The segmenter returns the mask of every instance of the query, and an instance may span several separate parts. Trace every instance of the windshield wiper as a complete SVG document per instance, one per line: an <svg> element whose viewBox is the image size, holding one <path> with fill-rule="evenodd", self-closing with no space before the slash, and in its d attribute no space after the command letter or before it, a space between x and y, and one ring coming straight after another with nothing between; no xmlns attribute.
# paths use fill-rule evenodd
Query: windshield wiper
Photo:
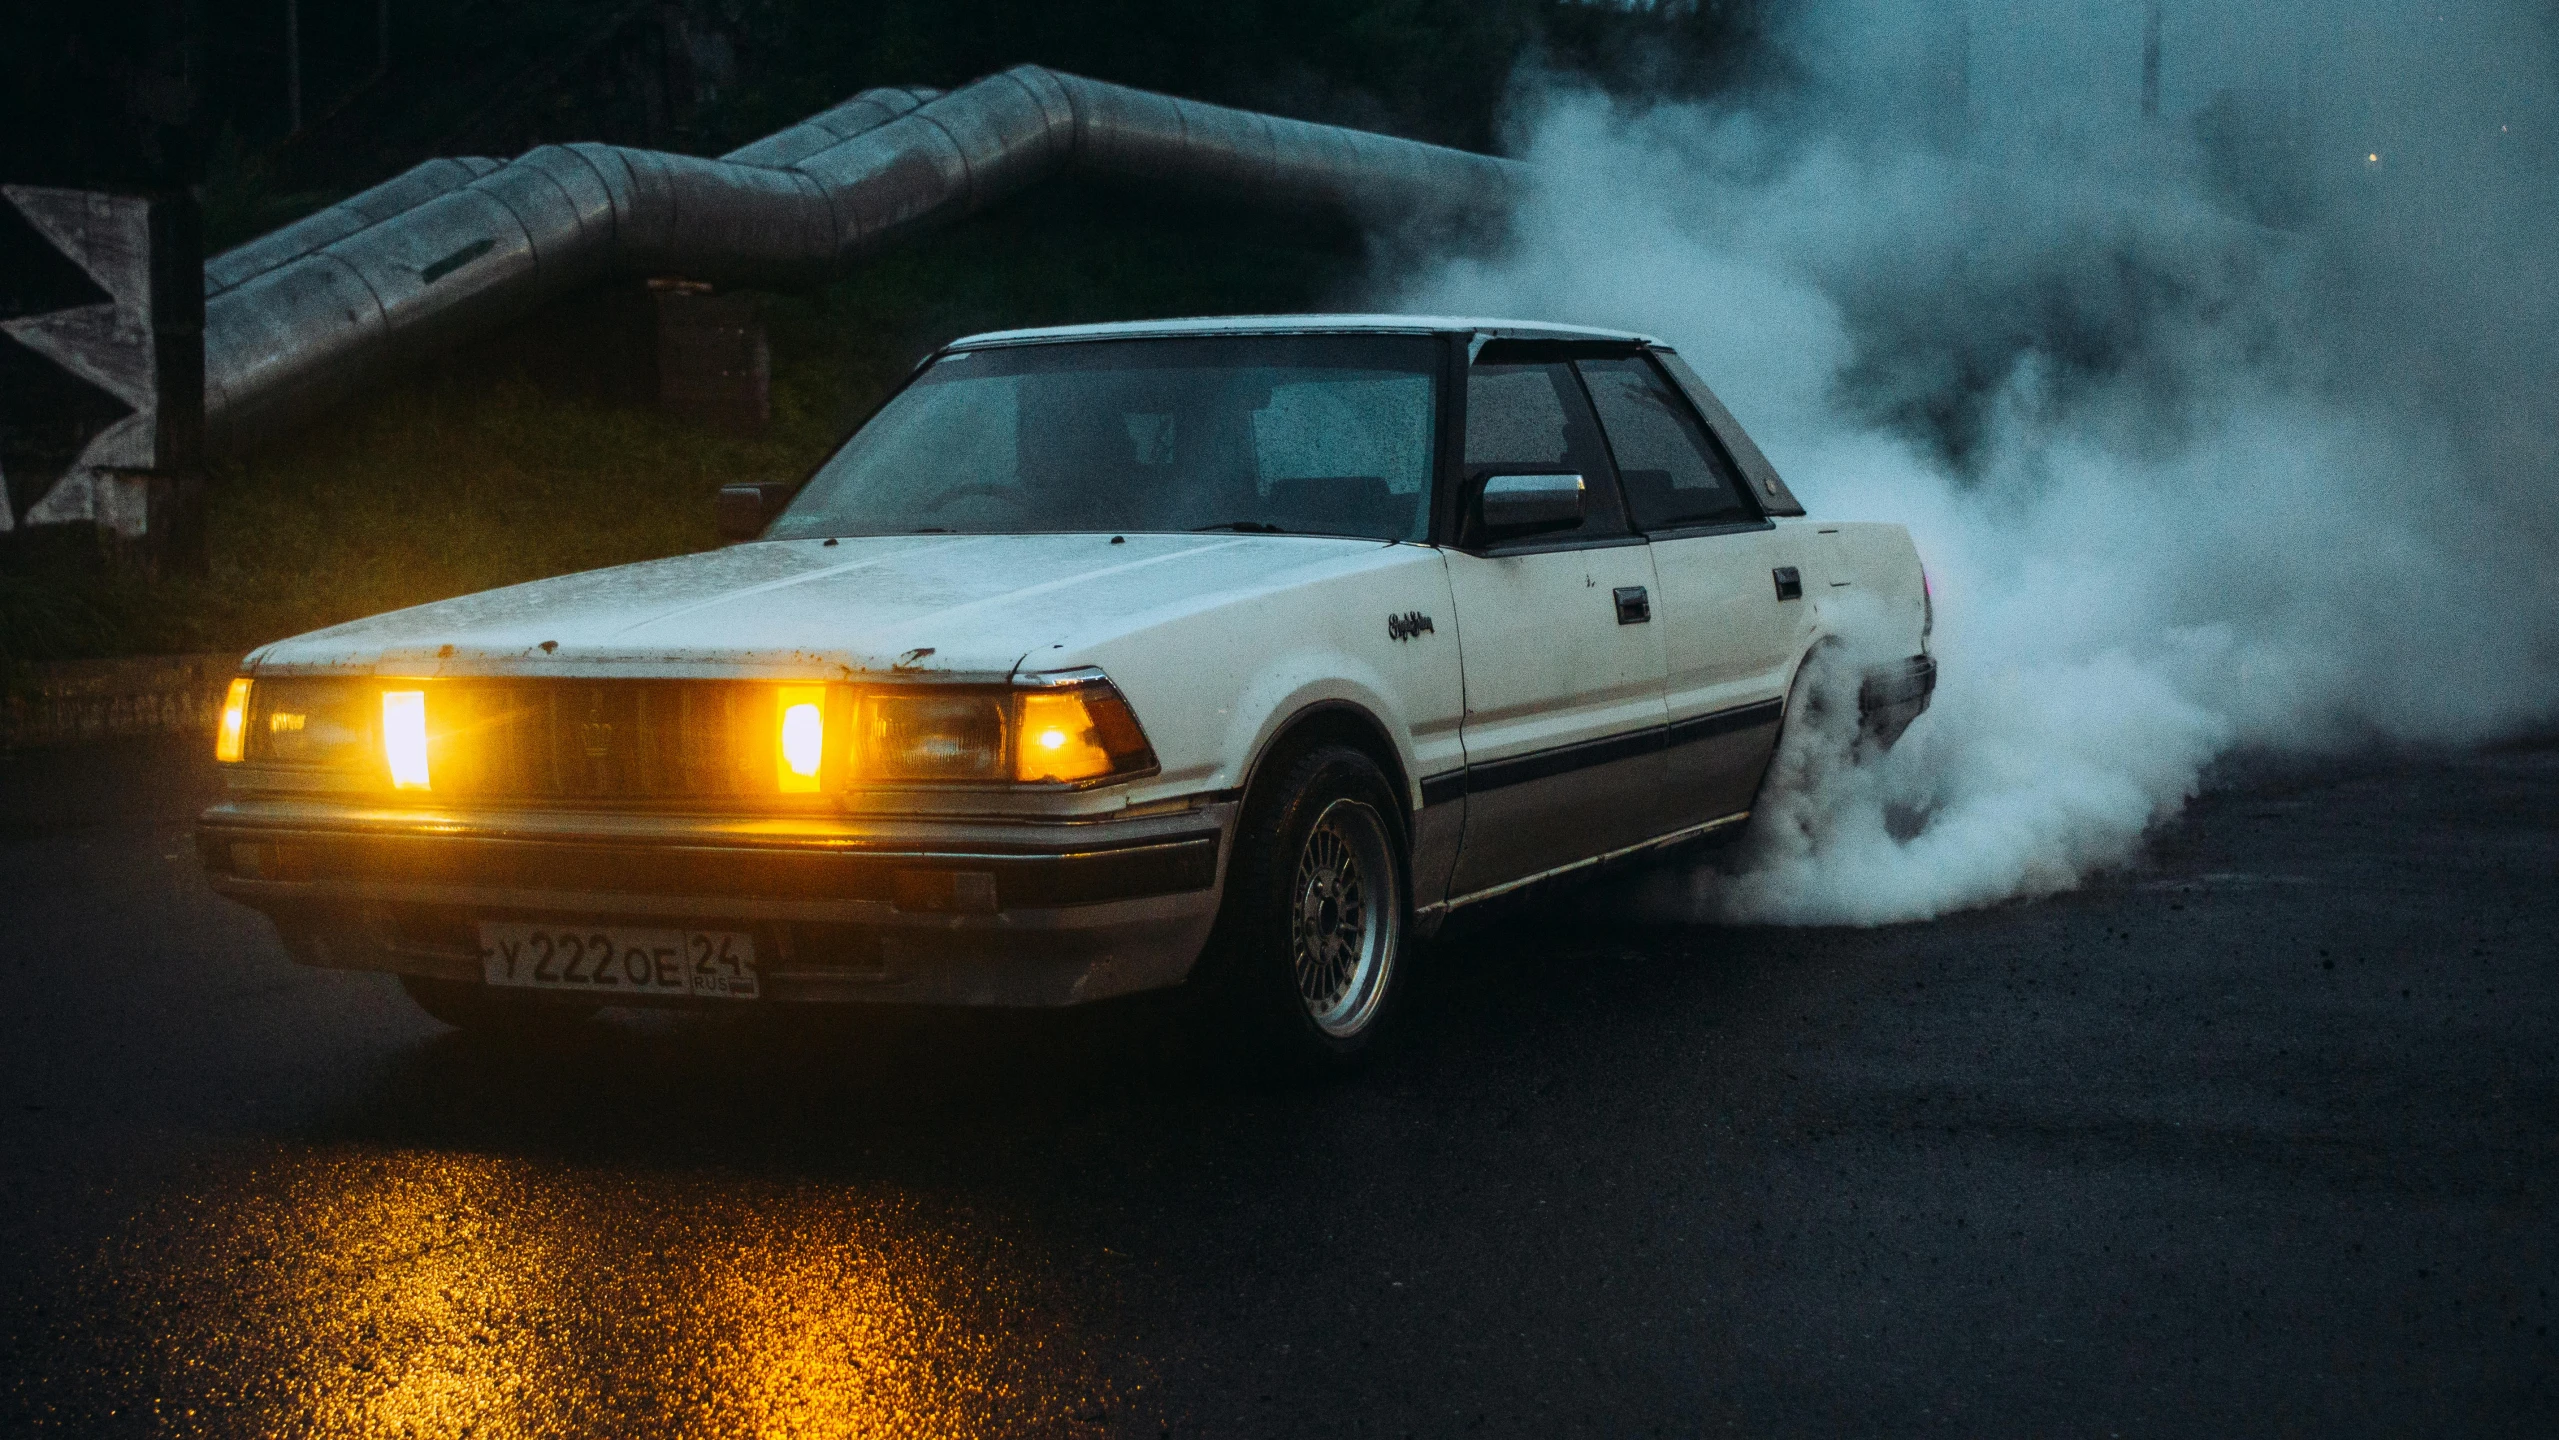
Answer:
<svg viewBox="0 0 2559 1440"><path fill-rule="evenodd" d="M1243 533L1276 534L1292 533L1282 527L1265 522L1246 519L1237 519L1193 528L1193 533L1217 531L1230 531Z"/></svg>

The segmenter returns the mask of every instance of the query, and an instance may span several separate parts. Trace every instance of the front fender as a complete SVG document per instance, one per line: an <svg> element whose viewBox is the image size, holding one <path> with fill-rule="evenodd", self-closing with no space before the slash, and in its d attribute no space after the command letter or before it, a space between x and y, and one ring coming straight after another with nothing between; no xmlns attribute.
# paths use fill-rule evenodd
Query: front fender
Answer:
<svg viewBox="0 0 2559 1440"><path fill-rule="evenodd" d="M1415 804L1420 778L1462 765L1463 678L1455 613L1441 556L1429 547L1395 546L1342 571L1305 578L1225 603L1170 616L1097 645L1079 648L1078 662L1100 665L1128 695L1156 750L1162 770L1131 802L1243 787L1258 756L1289 722L1315 706L1346 705L1370 715L1390 739ZM1431 618L1429 629L1420 628L1412 617Z"/></svg>
<svg viewBox="0 0 2559 1440"><path fill-rule="evenodd" d="M1369 718L1395 748L1395 762L1405 785L1407 806L1419 807L1420 754L1413 741L1410 721L1377 675L1355 662L1342 667L1356 673L1342 674L1325 668L1340 657L1314 653L1286 657L1258 676L1239 699L1235 725L1225 748L1245 758L1233 781L1238 788L1250 783L1256 766L1282 734L1311 713L1342 707ZM1259 716L1257 721L1246 723L1246 716Z"/></svg>

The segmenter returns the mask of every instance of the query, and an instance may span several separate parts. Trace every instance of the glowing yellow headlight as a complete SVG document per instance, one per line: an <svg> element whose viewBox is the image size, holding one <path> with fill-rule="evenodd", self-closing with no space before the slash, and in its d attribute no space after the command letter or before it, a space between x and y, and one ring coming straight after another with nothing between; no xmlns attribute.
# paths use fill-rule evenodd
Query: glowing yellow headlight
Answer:
<svg viewBox="0 0 2559 1440"><path fill-rule="evenodd" d="M234 678L229 683L217 731L216 760L225 763L238 762L244 758L245 748L246 718L252 682L246 678Z"/></svg>
<svg viewBox="0 0 2559 1440"><path fill-rule="evenodd" d="M425 693L418 690L382 692L382 732L385 756L394 789L423 790L430 788L429 775Z"/></svg>
<svg viewBox="0 0 2559 1440"><path fill-rule="evenodd" d="M819 790L825 749L824 722L824 688L819 686L782 686L778 698L778 789L784 793L813 793Z"/></svg>
<svg viewBox="0 0 2559 1440"><path fill-rule="evenodd" d="M839 693L830 752L839 770L829 773L829 783L854 787L914 784L1086 784L1151 772L1156 759L1126 700L1105 680L1095 674L1019 685L892 684ZM820 697L818 686L808 688L808 701ZM814 782L785 788L815 789Z"/></svg>

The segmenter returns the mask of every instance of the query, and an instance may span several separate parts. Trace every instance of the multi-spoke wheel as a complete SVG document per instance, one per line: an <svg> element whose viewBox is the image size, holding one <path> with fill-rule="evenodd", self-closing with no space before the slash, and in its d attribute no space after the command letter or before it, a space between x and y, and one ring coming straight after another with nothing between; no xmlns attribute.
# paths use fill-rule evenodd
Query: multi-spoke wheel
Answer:
<svg viewBox="0 0 2559 1440"><path fill-rule="evenodd" d="M1390 1007L1408 912L1401 805L1377 765L1358 750L1328 744L1273 761L1249 798L1240 826L1217 936L1203 964L1202 983L1262 1057L1299 1068L1336 1069L1366 1053Z"/></svg>
<svg viewBox="0 0 2559 1440"><path fill-rule="evenodd" d="M1400 931L1393 846L1381 817L1371 805L1352 799L1336 799L1327 806L1308 833L1296 867L1290 955L1299 996L1314 1024L1329 1035L1354 1035L1367 1025L1385 990Z"/></svg>

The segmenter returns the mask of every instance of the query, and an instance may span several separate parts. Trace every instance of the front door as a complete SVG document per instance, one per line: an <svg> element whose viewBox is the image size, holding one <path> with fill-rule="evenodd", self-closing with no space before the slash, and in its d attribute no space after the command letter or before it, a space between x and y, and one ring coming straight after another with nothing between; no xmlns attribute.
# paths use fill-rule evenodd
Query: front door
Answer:
<svg viewBox="0 0 2559 1440"><path fill-rule="evenodd" d="M1465 819L1452 897L1474 894L1641 842L1662 830L1665 653L1661 626L1650 618L1656 579L1649 547L1630 530L1604 445L1569 362L1473 365L1468 384L1465 456L1469 474L1490 466L1531 466L1581 474L1587 485L1582 526L1475 554L1452 550L1447 557L1464 673Z"/></svg>

